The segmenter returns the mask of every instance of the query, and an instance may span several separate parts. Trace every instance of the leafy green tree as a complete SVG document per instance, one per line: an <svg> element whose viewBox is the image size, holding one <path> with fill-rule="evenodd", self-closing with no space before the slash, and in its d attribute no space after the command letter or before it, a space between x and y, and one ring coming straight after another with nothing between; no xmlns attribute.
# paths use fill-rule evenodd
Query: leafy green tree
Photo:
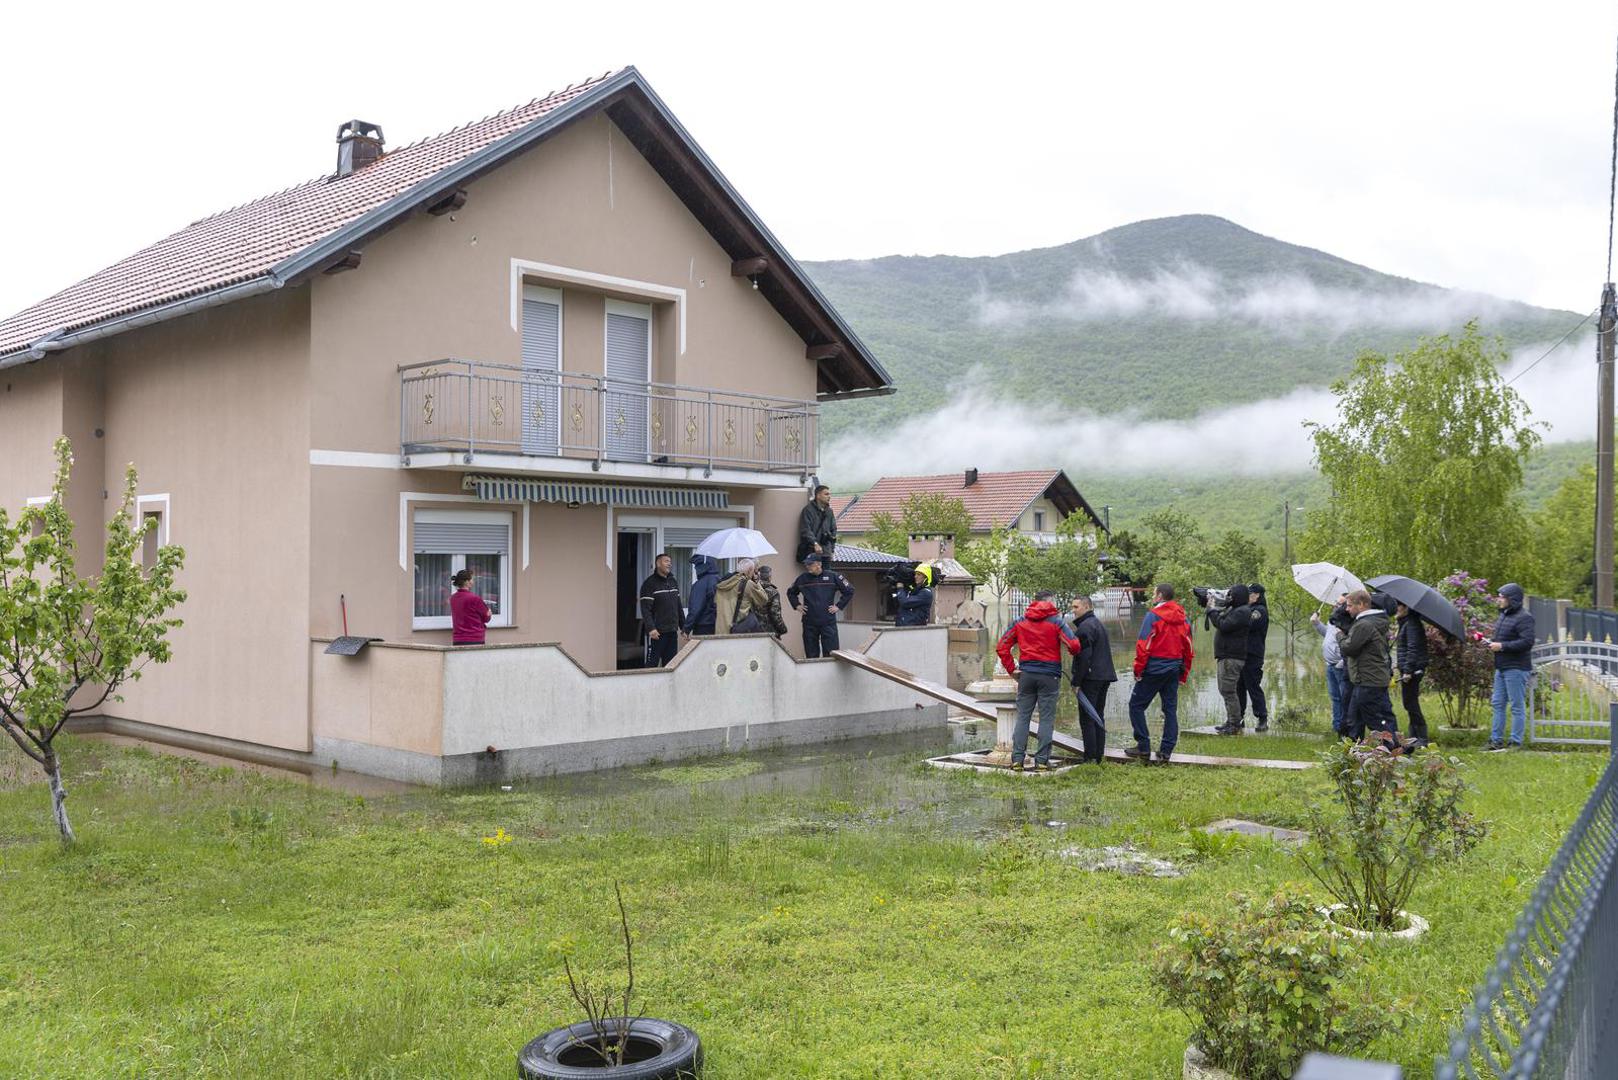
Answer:
<svg viewBox="0 0 1618 1080"><path fill-rule="evenodd" d="M1171 507L1152 512L1141 519L1139 530L1132 537L1132 553L1128 558L1124 572L1130 581L1148 589L1161 582L1173 583L1180 595L1188 595L1191 585L1204 583L1198 580L1208 541L1195 517Z"/></svg>
<svg viewBox="0 0 1618 1080"><path fill-rule="evenodd" d="M1205 549L1200 561L1205 584L1217 586L1239 583L1247 584L1262 581L1267 561L1265 550L1256 538L1237 530L1231 529L1223 533L1217 542Z"/></svg>
<svg viewBox="0 0 1618 1080"><path fill-rule="evenodd" d="M1434 583L1455 565L1465 565L1494 580L1517 562L1526 527L1519 500L1525 460L1540 440L1523 398L1505 384L1498 369L1507 356L1498 341L1486 341L1472 322L1459 337L1423 338L1413 350L1392 358L1370 353L1359 357L1352 376L1333 385L1340 416L1334 424L1310 424L1317 464L1331 487L1325 506L1312 515L1302 549L1366 575L1391 571Z"/></svg>
<svg viewBox="0 0 1618 1080"><path fill-rule="evenodd" d="M1531 517L1531 527L1534 543L1525 549L1518 579L1531 593L1570 600L1586 605L1593 603L1594 536L1596 474L1594 466L1587 464L1563 481L1539 512Z"/></svg>
<svg viewBox="0 0 1618 1080"><path fill-rule="evenodd" d="M1099 553L1094 545L1067 536L1047 545L1039 546L1026 542L1012 550L1008 559L1008 576L1013 586L1029 596L1048 589L1055 594L1058 608L1064 610L1074 597L1092 594L1100 584Z"/></svg>
<svg viewBox="0 0 1618 1080"><path fill-rule="evenodd" d="M1013 564L1025 550L1033 548L1032 542L1021 533L1003 526L996 526L989 535L957 546L957 559L995 600L994 619L998 620L1006 596L1013 586L1011 578Z"/></svg>
<svg viewBox="0 0 1618 1080"><path fill-rule="evenodd" d="M866 536L871 547L893 554L908 555L908 536L919 534L949 535L956 538L959 549L971 534L972 519L962 499L935 492L916 492L907 497L902 504L899 517L883 511L873 515L871 531Z"/></svg>
<svg viewBox="0 0 1618 1080"><path fill-rule="evenodd" d="M142 566L143 543L156 522L136 523L135 512L137 477L133 465L127 469L120 508L107 525L103 564L98 577L81 576L76 567L77 550L65 498L72 462L70 442L62 437L55 445L57 468L51 496L45 504L27 508L14 520L0 507L0 728L45 772L50 784L53 815L64 843L75 839L66 810L61 764L54 742L70 718L96 712L127 680L138 679L147 662L165 663L171 656L168 632L182 623L169 612L186 598L173 582L183 562L183 550L172 545L159 548L151 568Z"/></svg>

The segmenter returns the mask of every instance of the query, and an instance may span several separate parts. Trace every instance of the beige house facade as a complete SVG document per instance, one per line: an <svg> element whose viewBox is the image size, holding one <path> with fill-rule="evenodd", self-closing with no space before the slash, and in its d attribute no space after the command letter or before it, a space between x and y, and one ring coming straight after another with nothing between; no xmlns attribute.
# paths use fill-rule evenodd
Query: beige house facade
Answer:
<svg viewBox="0 0 1618 1080"><path fill-rule="evenodd" d="M527 647L564 657L580 673L612 673L639 663L638 587L657 551L673 552L687 584L689 552L710 531L739 524L761 530L784 555L764 559L789 583L798 517L815 479L819 411L841 398L892 391L887 375L631 68L480 123L394 151L348 139L355 169L196 224L140 255L0 324L0 504L15 507L49 494L52 440L69 436L76 456L69 504L89 561L129 461L140 468L140 512L156 519L160 539L186 549L184 626L174 633L174 660L128 687L108 718L306 756L347 749L366 771L435 778L420 762L464 753L479 737L465 702L502 699L497 688L453 695L455 747L446 749L442 708L423 721L420 680L377 676L400 665L443 690L445 671L506 671L522 663L421 658L449 646L447 577L469 566L495 614L486 648ZM179 279L234 257L246 267L240 279L163 294L165 257ZM322 644L345 631L383 640L356 658L327 657ZM915 714L922 701L860 703L852 688L851 715ZM261 250L267 231L297 234L300 214L309 236L284 240L272 265ZM491 724L489 743L521 738L508 715ZM379 762L376 748L416 755L409 769ZM754 668L790 682L791 655ZM766 638L752 652L783 649Z"/></svg>

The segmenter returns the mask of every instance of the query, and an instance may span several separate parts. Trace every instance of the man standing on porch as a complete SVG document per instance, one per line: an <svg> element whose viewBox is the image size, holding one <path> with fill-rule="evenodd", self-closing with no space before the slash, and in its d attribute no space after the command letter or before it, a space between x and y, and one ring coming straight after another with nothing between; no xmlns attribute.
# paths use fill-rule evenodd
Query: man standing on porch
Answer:
<svg viewBox="0 0 1618 1080"><path fill-rule="evenodd" d="M647 631L648 645L648 666L664 667L675 656L679 646L679 633L683 615L679 585L672 572L672 558L666 553L660 553L654 561L654 571L641 585L639 595L642 622Z"/></svg>

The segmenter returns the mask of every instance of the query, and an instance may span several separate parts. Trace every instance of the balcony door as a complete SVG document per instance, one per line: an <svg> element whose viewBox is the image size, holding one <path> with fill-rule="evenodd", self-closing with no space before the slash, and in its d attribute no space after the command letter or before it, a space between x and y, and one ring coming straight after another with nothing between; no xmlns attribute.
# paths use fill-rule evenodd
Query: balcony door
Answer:
<svg viewBox="0 0 1618 1080"><path fill-rule="evenodd" d="M605 456L608 460L645 462L648 458L648 407L651 354L651 306L608 300L606 304L606 340L603 430L605 441Z"/></svg>
<svg viewBox="0 0 1618 1080"><path fill-rule="evenodd" d="M559 436L562 294L560 290L525 284L523 292L521 357L523 370L521 399L522 403L521 448L524 454L555 457L559 455Z"/></svg>

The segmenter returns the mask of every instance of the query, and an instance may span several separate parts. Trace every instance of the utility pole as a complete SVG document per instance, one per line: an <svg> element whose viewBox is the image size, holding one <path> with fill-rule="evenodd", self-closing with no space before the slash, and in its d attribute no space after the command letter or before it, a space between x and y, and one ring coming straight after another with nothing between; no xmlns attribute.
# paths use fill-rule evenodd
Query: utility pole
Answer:
<svg viewBox="0 0 1618 1080"><path fill-rule="evenodd" d="M1110 515L1111 505L1107 504L1103 506L1104 524L1104 529L1110 536Z"/></svg>
<svg viewBox="0 0 1618 1080"><path fill-rule="evenodd" d="M1290 515L1293 510L1304 510L1302 505L1294 506L1288 501L1284 501L1284 560L1289 569L1292 564L1292 554L1290 544Z"/></svg>
<svg viewBox="0 0 1618 1080"><path fill-rule="evenodd" d="M1607 282L1603 289L1598 327L1598 402L1595 548L1594 584L1597 608L1610 611L1614 606L1614 364L1615 330L1618 326L1618 295L1612 282Z"/></svg>

